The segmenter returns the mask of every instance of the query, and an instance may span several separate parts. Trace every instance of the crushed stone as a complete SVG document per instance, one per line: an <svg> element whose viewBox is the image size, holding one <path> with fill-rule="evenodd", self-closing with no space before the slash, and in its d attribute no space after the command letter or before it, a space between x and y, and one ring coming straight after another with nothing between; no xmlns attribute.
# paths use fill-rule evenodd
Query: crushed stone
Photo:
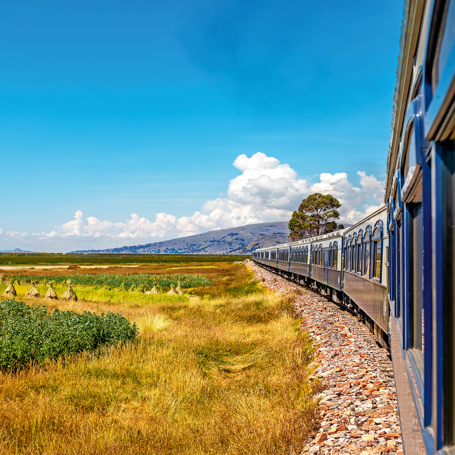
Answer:
<svg viewBox="0 0 455 455"><path fill-rule="evenodd" d="M248 265L262 285L277 293L289 293L300 289L302 295L297 296L295 304L296 315L302 319L302 329L308 333L315 347L316 376L322 380L323 391L314 398L319 401L317 430L310 437L301 454L322 455L346 454L367 455L380 454L403 455L403 448L392 365L388 350L381 347L376 343L373 334L356 317L325 298L264 269L249 260Z"/></svg>

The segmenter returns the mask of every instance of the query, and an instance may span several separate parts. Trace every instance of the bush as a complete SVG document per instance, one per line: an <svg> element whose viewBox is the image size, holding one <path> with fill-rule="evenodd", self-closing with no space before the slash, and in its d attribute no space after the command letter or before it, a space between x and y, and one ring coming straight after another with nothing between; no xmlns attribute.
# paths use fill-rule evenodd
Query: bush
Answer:
<svg viewBox="0 0 455 455"><path fill-rule="evenodd" d="M141 274L128 275L110 274L76 274L69 276L53 276L52 279L55 283L60 284L65 283L70 278L74 286L103 286L108 289L132 289L136 290L138 287L145 286L152 289L154 282L164 288L170 288L171 285L177 286L180 281L182 288L189 288L201 286L209 286L212 284L210 280L202 276L187 274L180 275L176 274L157 275ZM17 275L17 279L23 281L32 279L41 283L46 279L46 277L38 276Z"/></svg>
<svg viewBox="0 0 455 455"><path fill-rule="evenodd" d="M54 360L61 356L66 356L79 353L83 351L93 351L103 345L112 345L134 340L138 333L138 328L134 322L132 326L129 321L121 315L110 312L106 315L98 315L87 312L80 314L70 311L60 311L56 309L52 313L48 312L46 306L36 306L32 307L22 302L11 300L0 302L0 369L6 371L16 371L26 367L31 361L41 364L48 360Z"/></svg>

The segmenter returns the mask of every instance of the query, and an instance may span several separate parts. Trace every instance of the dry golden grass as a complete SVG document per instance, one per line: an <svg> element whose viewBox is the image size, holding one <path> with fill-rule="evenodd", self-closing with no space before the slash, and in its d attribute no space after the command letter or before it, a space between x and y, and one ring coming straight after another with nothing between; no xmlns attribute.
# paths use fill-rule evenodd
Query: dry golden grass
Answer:
<svg viewBox="0 0 455 455"><path fill-rule="evenodd" d="M84 302L45 302L49 307L64 310L105 312L110 310L124 314L128 319L136 321L140 328L139 342L121 347L106 348L99 354L86 354L40 368L32 367L18 374L0 373L0 454L296 454L301 451L312 427L316 407L308 378L312 371L309 365L312 353L311 344L292 317L292 296L280 297L270 293L256 293L248 296L211 298L190 297L186 303L175 302L136 307ZM245 272L243 285L251 285L250 276ZM44 303L43 299L30 299L26 302Z"/></svg>

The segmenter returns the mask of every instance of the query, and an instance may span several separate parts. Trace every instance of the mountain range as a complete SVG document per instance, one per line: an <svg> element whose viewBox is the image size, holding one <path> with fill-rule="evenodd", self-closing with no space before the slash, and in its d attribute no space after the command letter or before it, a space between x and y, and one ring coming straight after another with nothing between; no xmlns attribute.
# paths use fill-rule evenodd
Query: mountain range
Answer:
<svg viewBox="0 0 455 455"><path fill-rule="evenodd" d="M141 245L131 246L100 250L87 250L75 251L72 253L138 254L249 254L257 248L276 245L288 241L289 230L287 221L247 225L234 228L215 230L201 234Z"/></svg>
<svg viewBox="0 0 455 455"><path fill-rule="evenodd" d="M12 250L0 250L0 253L32 253L32 251L24 250L18 249L20 248L16 248Z"/></svg>

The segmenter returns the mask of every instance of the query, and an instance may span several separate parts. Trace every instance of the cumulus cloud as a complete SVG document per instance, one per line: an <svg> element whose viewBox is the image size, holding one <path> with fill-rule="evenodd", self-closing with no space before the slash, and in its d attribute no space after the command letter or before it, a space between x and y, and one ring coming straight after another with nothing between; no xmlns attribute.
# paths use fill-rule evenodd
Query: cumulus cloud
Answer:
<svg viewBox="0 0 455 455"><path fill-rule="evenodd" d="M364 171L358 171L359 187L350 182L346 173L321 173L318 182L311 183L299 177L295 170L288 164L283 164L276 158L258 152L250 157L243 154L238 156L232 165L241 173L229 182L226 196L207 201L201 209L188 216L178 218L168 213L158 213L153 221L135 214L125 221L113 222L85 215L80 211L76 212L73 219L47 233L35 233L5 232L0 228L0 239L6 244L22 239L28 244L42 245L41 250L87 248L101 248L150 242L177 237L192 235L212 230L270 221L288 220L303 198L314 192L333 195L341 201L342 222L353 223L377 209L382 203L384 183L372 175L368 176Z"/></svg>
<svg viewBox="0 0 455 455"><path fill-rule="evenodd" d="M341 222L352 224L378 209L382 204L384 193L384 182L377 179L374 175L368 176L362 171L357 172L360 178L360 187L355 186L349 182L348 177L346 173L338 173L334 174L324 173L320 174L320 182L314 184L310 186L310 193L318 192L325 194L330 194L337 198L342 204L341 213Z"/></svg>

